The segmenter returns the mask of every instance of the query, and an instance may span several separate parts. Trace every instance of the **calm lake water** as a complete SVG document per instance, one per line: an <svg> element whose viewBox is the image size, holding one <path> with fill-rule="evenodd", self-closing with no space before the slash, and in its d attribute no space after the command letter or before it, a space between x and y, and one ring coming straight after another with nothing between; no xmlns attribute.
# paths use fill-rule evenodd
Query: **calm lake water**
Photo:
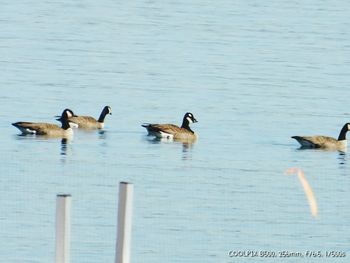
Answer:
<svg viewBox="0 0 350 263"><path fill-rule="evenodd" d="M350 19L350 3L344 0L306 1L141 1L125 3L110 0L92 1L19 1L1 3L0 34L0 121L2 154L0 188L0 247L1 263L54 262L55 218L56 194L67 193L72 194L72 226L71 263L114 262L118 187L120 181L133 182L135 190L132 247L132 262L209 262L349 262L350 226L349 192L350 184L350 153L313 150L298 150L298 143L289 136L322 134L337 137L342 126L350 120ZM62 145L61 140L20 136L11 123L17 121L55 122L54 117L68 107L77 114L98 116L105 105L112 106L113 115L106 118L106 126L103 132L76 132L72 141ZM191 111L199 122L191 126L199 135L199 140L190 146L175 142L159 142L147 137L145 129L139 126L144 122L181 124L183 113ZM304 192L296 176L284 176L289 167L300 167L304 171L318 202L319 214L317 219L312 218ZM244 251L249 250L293 253L287 258L276 259L229 257L229 251ZM297 258L295 253L338 251L347 253L346 258Z"/></svg>

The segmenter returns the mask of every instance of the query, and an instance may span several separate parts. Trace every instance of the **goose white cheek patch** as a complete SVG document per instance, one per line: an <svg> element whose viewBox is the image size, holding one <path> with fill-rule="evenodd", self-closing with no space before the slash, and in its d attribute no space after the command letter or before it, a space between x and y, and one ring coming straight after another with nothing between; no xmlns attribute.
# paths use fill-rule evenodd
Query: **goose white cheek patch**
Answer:
<svg viewBox="0 0 350 263"><path fill-rule="evenodd" d="M77 128L80 126L78 124L71 122L69 122L70 127L73 128Z"/></svg>

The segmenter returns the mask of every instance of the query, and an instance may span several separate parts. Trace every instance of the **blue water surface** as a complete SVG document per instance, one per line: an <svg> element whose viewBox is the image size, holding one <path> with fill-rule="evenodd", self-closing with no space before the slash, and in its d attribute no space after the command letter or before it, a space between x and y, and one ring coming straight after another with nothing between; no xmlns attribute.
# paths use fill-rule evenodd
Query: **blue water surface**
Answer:
<svg viewBox="0 0 350 263"><path fill-rule="evenodd" d="M122 2L109 0L93 1L39 1L21 0L1 3L0 15L0 128L1 132L0 223L0 261L10 263L53 262L55 253L55 210L56 194L67 193L72 194L72 226L71 263L114 262L116 232L118 187L120 181L132 182L135 187L131 262L171 263L254 262L348 262L350 254L350 211L349 206L350 166L348 153L313 150L298 150L298 143L289 136L321 134L337 137L342 126L350 120L350 44L350 3L344 0L306 1L224 1L138 1ZM107 116L105 129L101 132L76 131L73 140L65 144L58 139L23 136L10 123L18 121L38 121L55 123L54 116L61 113L64 108L72 108L76 114L98 116L105 105L112 106L113 116ZM183 113L191 111L199 122L191 126L200 136L195 144L151 140L140 125L144 122L181 124ZM289 167L301 167L317 198L319 213L316 219L312 217L303 189L296 176L284 176ZM284 258L230 257L229 251L289 251L289 256ZM306 256L306 251L321 251L325 258L297 257L298 251ZM331 251L347 252L346 258L326 258L325 253Z"/></svg>

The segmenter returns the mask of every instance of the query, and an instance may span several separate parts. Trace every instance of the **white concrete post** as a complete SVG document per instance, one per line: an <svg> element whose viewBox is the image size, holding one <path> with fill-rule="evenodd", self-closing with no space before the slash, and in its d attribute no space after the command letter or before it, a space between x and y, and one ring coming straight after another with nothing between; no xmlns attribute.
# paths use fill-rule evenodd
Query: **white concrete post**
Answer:
<svg viewBox="0 0 350 263"><path fill-rule="evenodd" d="M130 252L131 240L132 218L132 213L133 191L133 184L125 182L121 182L119 186L119 198L118 211L117 234L117 241L116 250L115 263L130 263Z"/></svg>
<svg viewBox="0 0 350 263"><path fill-rule="evenodd" d="M71 195L57 195L56 204L56 263L70 263L70 234L71 220L70 216L71 204Z"/></svg>

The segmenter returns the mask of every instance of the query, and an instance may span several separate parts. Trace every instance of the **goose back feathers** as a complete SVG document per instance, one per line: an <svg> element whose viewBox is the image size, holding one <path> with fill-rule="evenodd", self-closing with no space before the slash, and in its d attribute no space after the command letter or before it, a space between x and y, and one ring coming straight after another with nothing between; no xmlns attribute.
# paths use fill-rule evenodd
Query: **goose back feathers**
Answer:
<svg viewBox="0 0 350 263"><path fill-rule="evenodd" d="M112 113L111 107L107 106L105 106L102 111L97 121L93 116L79 116L74 114L72 110L66 109L71 112L72 116L72 117L69 118L69 122L70 122L72 127L77 127L83 129L103 129L104 127L104 121L107 114L111 115ZM60 120L60 117L59 119L56 120Z"/></svg>
<svg viewBox="0 0 350 263"><path fill-rule="evenodd" d="M193 131L191 129L189 125L193 123L197 122L192 113L187 112L183 117L183 121L181 127L178 126L173 124L151 124L147 123L142 125L142 127L146 128L148 132L148 134L156 137L159 138L177 139L182 140L193 140L197 138L197 134Z"/></svg>
<svg viewBox="0 0 350 263"><path fill-rule="evenodd" d="M68 119L72 116L70 112L66 108L63 112L60 119L62 126L60 127L57 125L49 123L31 122L20 122L12 123L12 125L19 129L22 133L23 134L29 134L42 135L50 137L68 137L73 135L73 132L69 124Z"/></svg>
<svg viewBox="0 0 350 263"><path fill-rule="evenodd" d="M347 145L347 141L346 136L347 133L350 129L350 123L346 123L342 128L338 137L338 139L331 137L319 135L315 136L292 136L293 139L297 140L300 144L302 148L314 148L335 149L346 149Z"/></svg>

